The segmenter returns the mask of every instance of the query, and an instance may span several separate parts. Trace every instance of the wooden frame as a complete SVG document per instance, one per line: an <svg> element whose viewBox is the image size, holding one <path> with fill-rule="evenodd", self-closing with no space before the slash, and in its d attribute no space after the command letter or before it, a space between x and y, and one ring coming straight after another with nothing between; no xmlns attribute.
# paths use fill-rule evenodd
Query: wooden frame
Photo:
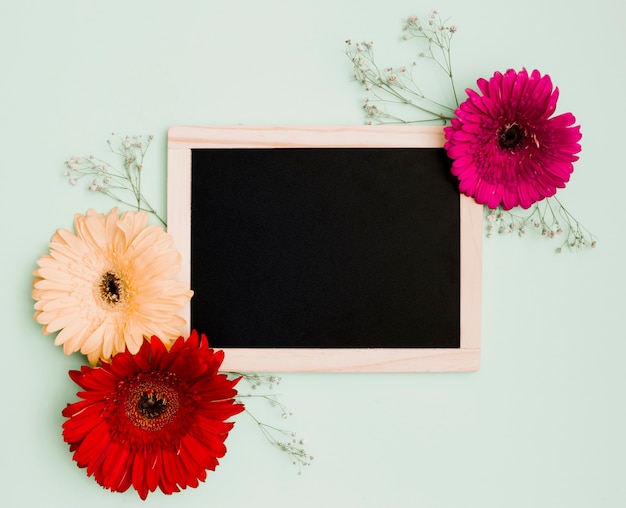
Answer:
<svg viewBox="0 0 626 508"><path fill-rule="evenodd" d="M482 262L482 207L466 196L460 195L461 245L461 307L460 348L394 349L390 348L354 349L303 349L279 348L261 349L233 348L225 349L226 357L222 367L224 371L266 372L457 372L478 370L480 363ZM418 126L286 127L194 127L176 126L169 129L168 144L168 231L173 237L174 245L182 255L181 280L189 281L191 274L190 258L191 240L191 150L201 148L271 148L294 147L300 148L343 147L421 148L442 147L445 141L442 127ZM188 305L182 314L189 323L190 309Z"/></svg>

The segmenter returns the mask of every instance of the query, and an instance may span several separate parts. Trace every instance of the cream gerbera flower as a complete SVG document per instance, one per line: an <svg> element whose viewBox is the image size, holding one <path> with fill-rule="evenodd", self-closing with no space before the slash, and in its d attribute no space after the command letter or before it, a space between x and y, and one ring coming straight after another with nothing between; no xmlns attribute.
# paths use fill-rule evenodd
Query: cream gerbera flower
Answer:
<svg viewBox="0 0 626 508"><path fill-rule="evenodd" d="M42 256L38 261L39 268L35 270L32 295L35 300L35 319L43 326L43 334L59 332L55 340L55 345L63 345L65 355L79 351L87 356L92 365L127 349L133 354L138 352L145 337L158 336L167 344L181 335L185 320L177 314L189 301L193 293L187 285L173 279L180 267L181 256L172 246L171 236L158 226L149 226L146 212L126 212L119 216L118 209L114 207L106 216L89 209L86 215L76 214L74 222L75 234L65 229L58 229L50 243L50 254Z"/></svg>

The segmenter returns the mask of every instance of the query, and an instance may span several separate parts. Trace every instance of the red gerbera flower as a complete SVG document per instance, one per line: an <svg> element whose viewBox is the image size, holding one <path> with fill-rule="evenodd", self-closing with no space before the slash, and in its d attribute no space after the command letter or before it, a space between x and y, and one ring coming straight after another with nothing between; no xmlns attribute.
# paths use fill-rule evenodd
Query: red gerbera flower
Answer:
<svg viewBox="0 0 626 508"><path fill-rule="evenodd" d="M480 79L476 83L482 95L470 89L466 90L469 98L458 107L449 127L444 128L448 154L453 160L452 173L460 179L459 190L493 209L500 205L507 210L519 205L525 208L546 197L553 196L558 188L564 188L573 170L573 164L581 148L578 142L581 138L580 126L573 126L575 118L570 112L550 118L556 108L558 89L553 87L550 77L535 70L530 74L524 69L520 73L510 69L504 74L496 72L490 80Z"/></svg>
<svg viewBox="0 0 626 508"><path fill-rule="evenodd" d="M244 406L235 402L237 380L230 380L218 371L224 356L223 352L210 349L205 335L199 339L195 330L189 339L179 338L168 351L160 339L154 336L149 343L146 339L136 355L126 351L113 357L111 362L95 368L83 366L80 371L70 371L70 377L84 390L77 394L82 400L68 405L62 415L69 419L63 424L63 435L78 466L87 469L88 476L93 475L100 485L112 491L124 492L132 485L143 499L158 487L167 495L188 487L197 487L199 481L206 480L206 470L214 470L226 452L224 442L234 423L224 421L242 411Z"/></svg>

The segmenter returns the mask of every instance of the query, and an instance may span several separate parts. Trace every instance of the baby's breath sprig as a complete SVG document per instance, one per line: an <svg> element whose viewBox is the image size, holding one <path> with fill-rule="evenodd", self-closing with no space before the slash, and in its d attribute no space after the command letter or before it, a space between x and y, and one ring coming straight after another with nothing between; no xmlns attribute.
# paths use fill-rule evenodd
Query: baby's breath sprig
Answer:
<svg viewBox="0 0 626 508"><path fill-rule="evenodd" d="M491 238L494 234L510 234L515 233L524 238L529 230L538 232L543 237L549 239L557 238L562 239L562 243L555 249L555 253L561 253L564 247L577 251L587 247L595 248L597 244L597 238L574 217L563 205L555 195L533 204L528 210L513 209L505 211L501 206L495 209L484 208L487 222L487 237Z"/></svg>
<svg viewBox="0 0 626 508"><path fill-rule="evenodd" d="M113 144L111 140L106 141L110 152L118 156L121 160L121 168L90 155L86 157L76 156L65 162L67 168L65 175L73 186L85 178L89 179L88 190L95 192L99 192L112 198L118 202L136 209L138 211L145 211L152 214L166 227L166 222L149 203L141 191L141 177L145 155L153 139L152 135L148 136L145 141L141 135L119 138L119 146Z"/></svg>
<svg viewBox="0 0 626 508"><path fill-rule="evenodd" d="M274 375L266 375L255 373L247 373L231 372L231 374L243 378L251 387L254 391L258 388L264 388L273 389L274 387L279 385L282 379L281 377Z"/></svg>
<svg viewBox="0 0 626 508"><path fill-rule="evenodd" d="M292 432L266 424L260 421L251 413L246 409L246 413L255 421L263 434L270 443L281 451L286 453L290 457L292 464L298 466L298 474L302 474L302 467L310 466L311 462L314 458L313 456L308 454L304 448L305 441L299 438L295 432Z"/></svg>
<svg viewBox="0 0 626 508"><path fill-rule="evenodd" d="M246 403L245 413L254 421L264 437L274 447L288 455L294 465L298 466L298 474L302 473L302 467L309 466L314 457L306 452L304 447L305 443L304 439L299 438L295 432L265 423L257 418L249 409ZM227 374L240 377L249 384L252 390L256 391L260 388L266 388L271 390L280 383L281 378L273 375L249 374L231 372ZM260 393L252 393L246 394L238 393L236 399L261 399L267 401L272 408L278 409L281 419L288 419L292 414L285 405L281 402L276 394Z"/></svg>
<svg viewBox="0 0 626 508"><path fill-rule="evenodd" d="M451 46L452 35L458 31L457 25L451 24L447 24L449 19L443 20L440 16L437 11L433 9L430 12L427 25L423 26L418 17L414 16L407 18L407 22L403 29L403 40L408 40L412 38L422 39L426 40L428 44L427 51L419 54L420 57L431 58L445 73L448 77L456 106L458 106L459 102L456 91L452 69Z"/></svg>
<svg viewBox="0 0 626 508"><path fill-rule="evenodd" d="M402 40L419 39L426 42L426 48L418 53L418 57L432 60L449 80L454 101L453 107L427 97L415 78L415 72L418 65L415 59L410 66L386 67L381 69L375 62L372 41L366 41L353 44L351 39L345 40L345 52L353 64L354 78L363 85L368 94L363 106L370 124L372 120L381 123L416 123L437 121L445 123L452 117L458 102L452 69L451 52L451 39L458 29L456 25L448 25L446 20L442 20L437 11L432 9L426 24L422 24L417 16L407 18L403 31ZM418 117L407 119L400 116L379 105L382 103L393 105L406 106L416 113Z"/></svg>

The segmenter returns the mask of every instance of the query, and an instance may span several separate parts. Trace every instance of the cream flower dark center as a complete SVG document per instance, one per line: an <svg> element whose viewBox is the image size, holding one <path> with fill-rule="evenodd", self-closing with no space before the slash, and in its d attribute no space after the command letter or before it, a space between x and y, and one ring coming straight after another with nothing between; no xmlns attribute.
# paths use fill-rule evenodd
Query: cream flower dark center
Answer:
<svg viewBox="0 0 626 508"><path fill-rule="evenodd" d="M111 306L115 306L124 301L126 292L126 287L123 279L113 271L108 270L101 277L98 289L98 293L101 301Z"/></svg>
<svg viewBox="0 0 626 508"><path fill-rule="evenodd" d="M520 142L527 136L524 130L518 123L512 123L501 128L498 133L498 145L503 150L512 150L520 144Z"/></svg>

